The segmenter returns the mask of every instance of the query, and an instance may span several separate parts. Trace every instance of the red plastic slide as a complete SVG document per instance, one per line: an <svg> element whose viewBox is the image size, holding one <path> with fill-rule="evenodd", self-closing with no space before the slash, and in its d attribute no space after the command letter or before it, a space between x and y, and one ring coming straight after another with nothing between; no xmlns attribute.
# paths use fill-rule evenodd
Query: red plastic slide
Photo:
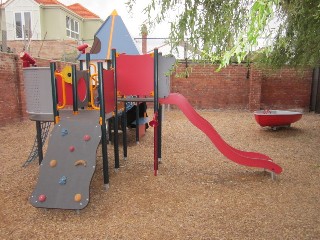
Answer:
<svg viewBox="0 0 320 240"><path fill-rule="evenodd" d="M221 153L229 159L239 164L252 167L258 167L268 169L273 172L279 174L282 172L282 168L278 165L272 162L271 158L265 155L259 153L251 152L247 152L236 149L227 144L218 133L210 123L199 115L193 108L186 98L182 95L177 93L171 93L167 98L163 98L159 100L161 104L173 104L180 108L180 109L189 120L194 125L207 135L212 142L218 149Z"/></svg>

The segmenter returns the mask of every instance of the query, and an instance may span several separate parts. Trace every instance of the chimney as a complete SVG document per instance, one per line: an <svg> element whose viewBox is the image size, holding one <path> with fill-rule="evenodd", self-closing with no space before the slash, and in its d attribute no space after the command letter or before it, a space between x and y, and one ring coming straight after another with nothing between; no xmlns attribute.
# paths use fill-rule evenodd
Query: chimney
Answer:
<svg viewBox="0 0 320 240"><path fill-rule="evenodd" d="M148 32L147 27L144 23L141 28L142 44L142 54L147 54L147 40Z"/></svg>

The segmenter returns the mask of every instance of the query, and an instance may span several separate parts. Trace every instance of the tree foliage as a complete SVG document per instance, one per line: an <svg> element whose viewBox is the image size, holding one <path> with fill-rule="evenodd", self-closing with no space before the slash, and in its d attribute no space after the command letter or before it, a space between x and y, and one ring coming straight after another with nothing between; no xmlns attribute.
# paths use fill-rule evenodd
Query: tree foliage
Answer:
<svg viewBox="0 0 320 240"><path fill-rule="evenodd" d="M212 62L219 62L221 67L225 66L233 60L240 62L245 60L258 62L272 66L279 67L288 64L296 66L315 65L319 64L320 42L320 0L201 0L150 0L145 8L146 20L153 20L148 22L149 28L156 24L166 20L167 14L179 10L177 16L171 23L170 41L174 49L187 39L190 49L195 49L194 54L201 59ZM135 0L128 0L129 7L133 9L135 4L142 4ZM266 44L262 48L259 44L262 39Z"/></svg>

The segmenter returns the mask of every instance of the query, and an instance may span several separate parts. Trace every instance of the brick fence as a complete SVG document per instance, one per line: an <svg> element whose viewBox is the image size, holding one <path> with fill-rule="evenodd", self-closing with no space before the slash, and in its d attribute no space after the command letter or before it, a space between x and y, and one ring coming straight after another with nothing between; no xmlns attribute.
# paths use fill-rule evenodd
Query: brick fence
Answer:
<svg viewBox="0 0 320 240"><path fill-rule="evenodd" d="M2 54L1 52L0 57L0 126L10 122L14 120L21 120L25 115L25 101L23 91L24 91L21 73L21 65L17 55L11 54Z"/></svg>
<svg viewBox="0 0 320 240"><path fill-rule="evenodd" d="M276 71L258 69L252 66L249 68L245 65L231 65L219 72L215 71L218 66L209 64L205 65L201 64L189 63L189 78L181 77L185 71L185 64L181 63L176 67L176 72L172 74L171 83L171 92L179 92L185 96L196 109L237 109L254 111L254 110L267 108L272 109L296 109L308 111L309 110L312 78L312 69L298 70L286 68ZM24 86L22 74L22 63L18 56L13 54L0 53L0 126L1 126L13 121L20 121L26 118L26 107L24 91ZM43 59L36 59L38 67L48 67L50 61ZM65 63L58 62L58 69L64 68Z"/></svg>
<svg viewBox="0 0 320 240"><path fill-rule="evenodd" d="M309 110L310 101L312 78L312 69L298 70L290 68L286 68L279 70L265 70L259 69L251 65L250 67L240 64L233 64L216 73L217 65L188 63L188 77L180 77L185 75L186 66L184 63L180 63L177 68L176 72L179 77L173 76L171 80L171 92L179 92L185 96L196 109L243 109L252 111L260 109L294 109Z"/></svg>
<svg viewBox="0 0 320 240"><path fill-rule="evenodd" d="M32 40L29 45L23 41L8 41L7 45L14 53L18 54L24 50L28 52L31 56L36 57L59 60L63 60L68 59L73 61L76 57L78 55L78 51L76 47L78 46L78 42L71 40ZM25 49L25 45L29 46Z"/></svg>

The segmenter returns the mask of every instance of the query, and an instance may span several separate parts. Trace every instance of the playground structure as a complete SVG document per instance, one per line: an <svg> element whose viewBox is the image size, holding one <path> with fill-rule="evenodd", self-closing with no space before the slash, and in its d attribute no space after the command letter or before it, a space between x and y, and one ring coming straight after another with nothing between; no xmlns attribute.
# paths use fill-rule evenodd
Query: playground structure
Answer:
<svg viewBox="0 0 320 240"><path fill-rule="evenodd" d="M285 127L290 127L292 123L299 121L302 117L302 113L300 112L291 111L279 110L259 110L254 112L254 115L257 122L261 127L270 127L274 130L277 130L278 128Z"/></svg>
<svg viewBox="0 0 320 240"><path fill-rule="evenodd" d="M117 55L113 49L113 67L117 61L120 66L131 65L137 61L139 65L131 72L115 71L123 68L103 69L102 62L98 62L98 73L90 74L89 70L77 70L74 64L71 69L71 84L67 74L57 71L53 61L49 68L37 67L24 68L24 75L26 87L27 110L30 119L36 121L37 131L37 139L41 139L41 130L39 123L53 121L55 125L51 134L45 159L42 153L42 141L37 141L40 169L38 183L30 199L31 204L37 207L72 209L80 209L86 206L89 201L89 186L95 167L96 150L101 140L102 146L104 181L107 188L109 183L107 149L107 121L112 120L114 133L115 170L119 168L118 127L120 117L124 140L124 158L127 158L126 129L128 124L136 125L136 137L137 143L141 135L141 129L145 129L146 122L145 109L141 112L145 115L141 118L140 110L145 102L154 101L155 94L159 99L159 95L168 95L169 87L165 74L175 61L174 57L168 58L157 55L157 73L161 73L161 83L158 87L159 92L154 93L153 74L154 55ZM136 118L131 122L126 122L128 102L135 103ZM132 73L137 77L136 82L131 82L129 85L125 83ZM98 89L99 93L100 106L96 105L93 95ZM83 69L83 62L80 62L80 69ZM146 66L151 68L145 72ZM109 123L108 130L112 130Z"/></svg>
<svg viewBox="0 0 320 240"><path fill-rule="evenodd" d="M182 95L175 93L170 93L169 72L176 60L172 57L166 57L159 54L156 48L152 54L138 55L133 43L126 45L118 41L112 41L115 37L128 39L127 31L120 17L114 11L98 31L95 37L94 45L90 53L85 53L86 45L80 46L79 70L75 64L60 71L57 71L55 62L51 62L50 67L29 67L35 63L30 56L22 53L21 58L24 62L24 73L27 109L30 119L36 122L37 135L36 141L40 167L39 177L29 202L35 207L43 208L82 209L89 203L89 186L95 170L97 147L101 144L103 168L103 179L105 187L109 188L109 167L107 150L107 143L110 139L112 128L114 149L115 169L119 169L119 126L121 126L123 138L123 158L127 159L127 126L136 125L136 143L143 136L147 123L154 128L154 176L158 174L158 164L162 157L162 104L176 104L190 121L194 125L207 135L213 144L229 159L241 165L271 170L272 175L281 173L281 167L274 163L271 158L263 154L238 150L227 144L210 123L199 115ZM44 140L42 122L54 122L54 126L49 138L48 148L44 158L42 149ZM153 103L153 116L151 122L147 119L145 106L147 102ZM30 156L34 159L36 155L34 147ZM119 23L120 31L114 31L114 27ZM103 36L107 34L108 41L104 42ZM97 63L97 67L91 62L92 58ZM128 51L133 55L120 54ZM123 49L117 50L113 46L118 46Z"/></svg>
<svg viewBox="0 0 320 240"><path fill-rule="evenodd" d="M154 54L140 55L133 55L117 54L113 48L110 69L104 69L102 61L98 63L98 72L90 75L88 70L76 70L76 65L72 65L72 83L66 83L55 68L55 63L51 63L50 68L25 68L25 74L27 97L27 110L31 120L40 121L54 121L55 125L49 140L49 144L45 158L40 159L43 154L39 154L40 164L40 172L38 182L30 198L31 204L36 207L44 208L83 209L89 203L89 187L95 168L96 150L101 141L102 151L104 184L108 189L109 183L107 146L107 121L113 118L115 166L115 170L119 168L118 124L121 115L123 136L124 158L127 158L126 129L126 103L119 109L119 103L133 102L137 104L144 102L154 102L154 115L149 124L154 128L154 176L158 171L158 163L161 157L162 104L176 104L191 122L208 136L214 145L229 159L242 165L267 169L276 174L281 173L282 169L267 156L263 154L238 150L227 144L217 132L212 125L200 116L183 96L175 93L171 93L166 74L175 61L174 57L166 57L159 55L156 48ZM99 94L100 106L96 106L93 100L93 81L88 81L95 74L98 78L97 87ZM137 114L136 122L138 127L141 121L144 127L145 123ZM42 149L40 140L38 149Z"/></svg>

